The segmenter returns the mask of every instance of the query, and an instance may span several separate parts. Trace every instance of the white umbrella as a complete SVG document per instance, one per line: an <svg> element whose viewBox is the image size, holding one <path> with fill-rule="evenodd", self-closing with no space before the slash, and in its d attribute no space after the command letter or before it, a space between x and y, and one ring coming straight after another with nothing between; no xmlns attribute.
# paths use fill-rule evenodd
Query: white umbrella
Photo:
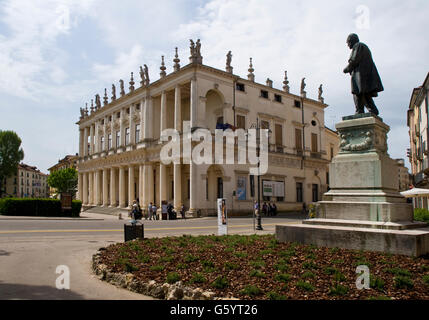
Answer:
<svg viewBox="0 0 429 320"><path fill-rule="evenodd" d="M429 189L414 188L409 190L401 192L400 191L401 195L402 195L407 198L414 197L420 197L429 196Z"/></svg>

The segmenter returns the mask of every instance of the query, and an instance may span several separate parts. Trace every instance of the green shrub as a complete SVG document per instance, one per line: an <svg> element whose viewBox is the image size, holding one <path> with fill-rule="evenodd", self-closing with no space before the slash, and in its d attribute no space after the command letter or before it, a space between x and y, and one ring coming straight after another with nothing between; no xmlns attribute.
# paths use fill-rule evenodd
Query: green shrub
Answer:
<svg viewBox="0 0 429 320"><path fill-rule="evenodd" d="M290 274L277 274L275 278L277 281L286 283L289 282L292 277Z"/></svg>
<svg viewBox="0 0 429 320"><path fill-rule="evenodd" d="M228 270L234 270L239 268L238 264L230 262L226 262L224 265L225 269Z"/></svg>
<svg viewBox="0 0 429 320"><path fill-rule="evenodd" d="M423 282L427 285L429 286L429 275L424 275L422 278Z"/></svg>
<svg viewBox="0 0 429 320"><path fill-rule="evenodd" d="M0 199L0 214L10 216L32 216L55 217L79 217L81 208L82 206L82 202L78 200L72 200L72 208L71 212L63 213L61 209L61 204L60 200L56 199L45 199L39 198L35 199L29 198L7 198L3 199Z"/></svg>
<svg viewBox="0 0 429 320"><path fill-rule="evenodd" d="M381 278L377 277L370 276L370 287L375 289L379 291L383 291L385 283Z"/></svg>
<svg viewBox="0 0 429 320"><path fill-rule="evenodd" d="M384 269L385 272L393 274L399 276L410 277L411 275L411 274L408 270L399 268L388 268Z"/></svg>
<svg viewBox="0 0 429 320"><path fill-rule="evenodd" d="M285 300L287 299L286 296L280 294L276 292L271 291L267 293L266 296L268 300Z"/></svg>
<svg viewBox="0 0 429 320"><path fill-rule="evenodd" d="M257 296L261 294L261 290L257 287L253 285L248 285L241 291L242 293L242 294L250 296Z"/></svg>
<svg viewBox="0 0 429 320"><path fill-rule="evenodd" d="M172 272L168 273L168 274L166 278L167 283L172 284L176 283L176 282L180 281L180 277L178 273L176 272Z"/></svg>
<svg viewBox="0 0 429 320"><path fill-rule="evenodd" d="M309 271L307 271L303 273L302 278L305 279L311 278L315 278L315 274Z"/></svg>
<svg viewBox="0 0 429 320"><path fill-rule="evenodd" d="M82 206L82 201L78 200L72 200L72 204L71 215L73 217L79 217L80 215L81 210Z"/></svg>
<svg viewBox="0 0 429 320"><path fill-rule="evenodd" d="M266 274L262 272L259 270L253 270L250 272L250 276L255 277L263 278L266 277Z"/></svg>
<svg viewBox="0 0 429 320"><path fill-rule="evenodd" d="M226 278L220 276L213 281L211 285L216 288L221 289L223 289L227 287L228 286L228 282Z"/></svg>
<svg viewBox="0 0 429 320"><path fill-rule="evenodd" d="M257 269L261 269L261 268L265 267L265 262L260 260L255 260L257 261L251 261L249 264L255 268Z"/></svg>
<svg viewBox="0 0 429 320"><path fill-rule="evenodd" d="M189 281L192 283L203 283L207 281L204 275L200 273L194 273L192 279Z"/></svg>
<svg viewBox="0 0 429 320"><path fill-rule="evenodd" d="M155 266L151 266L150 269L152 271L160 271L164 270L164 266L160 265L153 265Z"/></svg>
<svg viewBox="0 0 429 320"><path fill-rule="evenodd" d="M303 268L306 269L316 269L318 268L316 264L312 261L305 261L302 265Z"/></svg>
<svg viewBox="0 0 429 320"><path fill-rule="evenodd" d="M405 289L406 288L410 289L413 288L414 284L412 280L408 277L399 275L399 276L394 277L394 281L395 287L400 289L403 288Z"/></svg>
<svg viewBox="0 0 429 320"><path fill-rule="evenodd" d="M329 295L333 295L342 296L346 295L349 289L348 288L348 287L338 284L336 286L331 288L329 292Z"/></svg>
<svg viewBox="0 0 429 320"><path fill-rule="evenodd" d="M314 290L314 286L308 282L300 280L296 283L296 287L302 289L306 291L312 291Z"/></svg>
<svg viewBox="0 0 429 320"><path fill-rule="evenodd" d="M190 254L188 254L184 259L184 261L188 263L190 262L194 262L199 260L199 258Z"/></svg>
<svg viewBox="0 0 429 320"><path fill-rule="evenodd" d="M429 212L427 209L417 208L415 209L414 210L414 220L419 221L425 222L429 223Z"/></svg>

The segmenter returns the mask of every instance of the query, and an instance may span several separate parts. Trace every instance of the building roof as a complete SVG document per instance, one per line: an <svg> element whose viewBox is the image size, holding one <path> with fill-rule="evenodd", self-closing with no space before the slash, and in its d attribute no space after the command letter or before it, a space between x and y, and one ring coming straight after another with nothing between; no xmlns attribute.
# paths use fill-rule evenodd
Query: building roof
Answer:
<svg viewBox="0 0 429 320"><path fill-rule="evenodd" d="M67 155L62 159L58 160L58 163L57 163L48 169L50 171L59 165L62 165L60 164L71 162L78 159L78 155L77 154L75 155Z"/></svg>
<svg viewBox="0 0 429 320"><path fill-rule="evenodd" d="M35 166L31 166L24 163L20 163L19 165L18 163L18 169L29 171L43 175L47 175L43 173Z"/></svg>

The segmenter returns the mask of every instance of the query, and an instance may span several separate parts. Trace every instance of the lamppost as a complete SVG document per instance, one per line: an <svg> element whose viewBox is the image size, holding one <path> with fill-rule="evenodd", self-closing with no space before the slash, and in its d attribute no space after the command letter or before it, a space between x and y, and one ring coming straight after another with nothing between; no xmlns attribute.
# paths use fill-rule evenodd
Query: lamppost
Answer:
<svg viewBox="0 0 429 320"><path fill-rule="evenodd" d="M257 118L255 123L251 124L250 129L256 129L256 152L258 159L258 167L257 186L257 190L258 194L257 195L258 210L257 225L255 229L255 210L253 210L254 214L253 212L254 229L259 230L263 230L261 223L261 216L262 212L261 211L260 190L260 158L259 160L260 154L260 132L261 126L260 128L259 118ZM268 128L268 135L269 137L272 131ZM268 153L269 151L269 145L268 147Z"/></svg>

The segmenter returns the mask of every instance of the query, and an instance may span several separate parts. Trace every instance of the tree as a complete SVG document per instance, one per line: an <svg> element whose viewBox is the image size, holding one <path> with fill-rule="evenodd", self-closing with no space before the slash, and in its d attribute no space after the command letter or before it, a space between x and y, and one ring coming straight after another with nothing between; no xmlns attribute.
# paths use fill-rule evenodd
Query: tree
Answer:
<svg viewBox="0 0 429 320"><path fill-rule="evenodd" d="M71 193L73 196L76 192L76 189L78 181L78 174L76 168L68 168L56 171L55 171L50 174L47 181L50 187L55 188L60 193Z"/></svg>
<svg viewBox="0 0 429 320"><path fill-rule="evenodd" d="M0 198L4 190L2 189L4 180L9 177L17 174L18 165L23 158L24 158L24 154L23 150L20 146L22 141L16 133L12 131L0 131Z"/></svg>

